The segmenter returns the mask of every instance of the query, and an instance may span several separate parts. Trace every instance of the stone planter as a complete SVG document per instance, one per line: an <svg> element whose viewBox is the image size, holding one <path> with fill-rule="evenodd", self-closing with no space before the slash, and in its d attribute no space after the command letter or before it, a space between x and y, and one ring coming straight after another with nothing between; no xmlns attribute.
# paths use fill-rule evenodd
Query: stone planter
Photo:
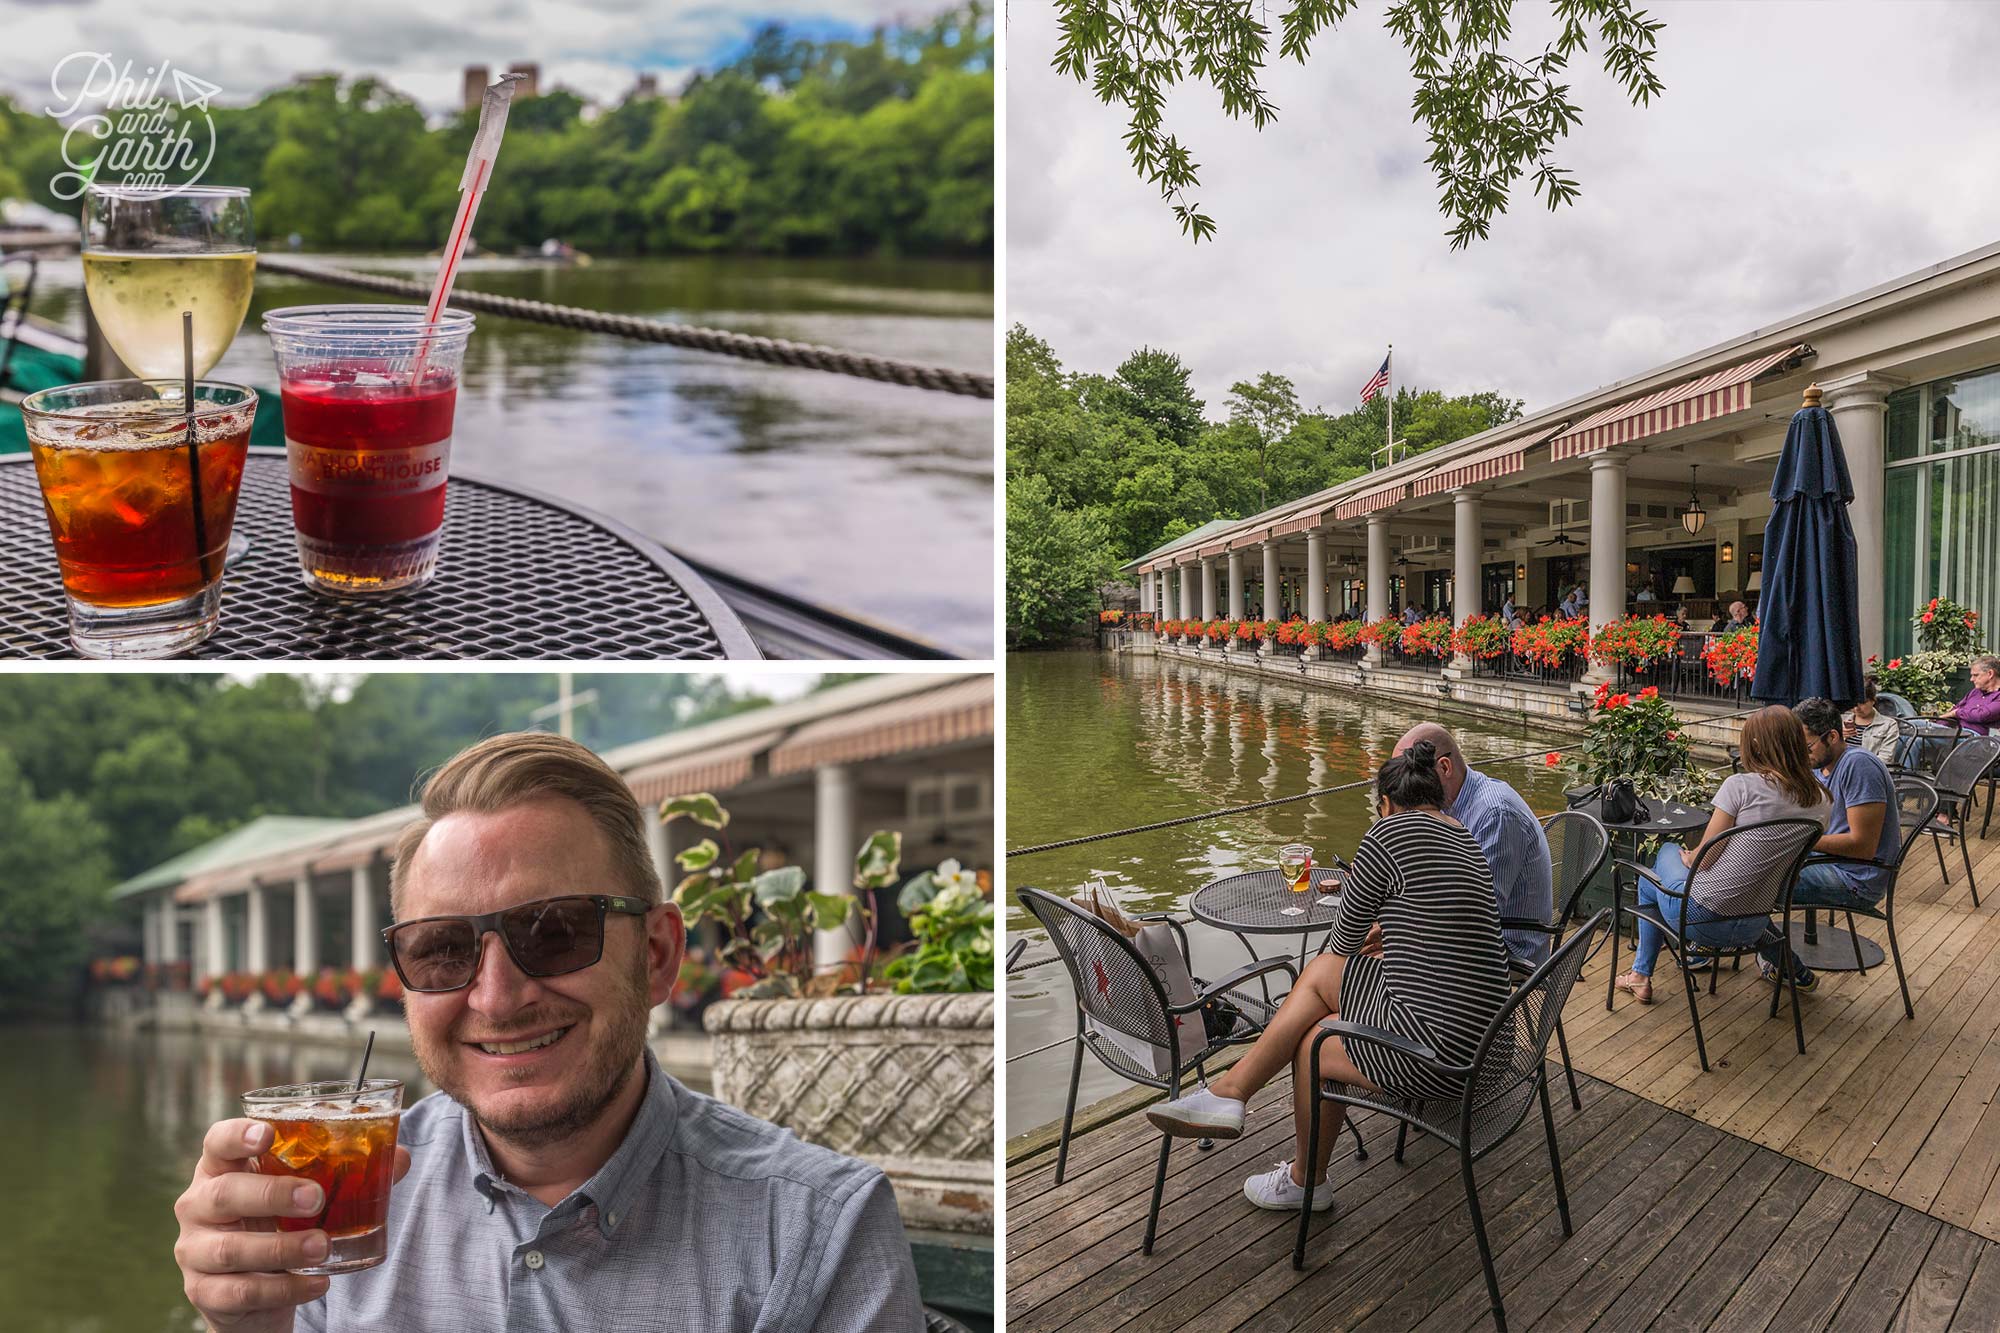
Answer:
<svg viewBox="0 0 2000 1333"><path fill-rule="evenodd" d="M739 1000L714 1003L703 1017L713 1041L715 1095L757 1117L785 1126L803 1139L870 1162L888 1174L907 1228L991 1235L994 1221L994 995L984 993L783 1000Z"/></svg>

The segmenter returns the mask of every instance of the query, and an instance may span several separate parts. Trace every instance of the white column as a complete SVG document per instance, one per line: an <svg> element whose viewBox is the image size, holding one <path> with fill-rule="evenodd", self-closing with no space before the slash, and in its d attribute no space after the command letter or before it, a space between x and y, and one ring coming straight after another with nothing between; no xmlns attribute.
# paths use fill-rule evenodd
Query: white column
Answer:
<svg viewBox="0 0 2000 1333"><path fill-rule="evenodd" d="M1368 567L1366 579L1367 619L1376 622L1389 614L1390 542L1387 514L1375 514L1367 519L1367 545ZM1367 661L1379 665L1383 656L1379 645L1371 644L1367 650Z"/></svg>
<svg viewBox="0 0 2000 1333"><path fill-rule="evenodd" d="M264 887L253 881L247 893L246 949L246 969L253 973L261 973L269 969L269 928Z"/></svg>
<svg viewBox="0 0 2000 1333"><path fill-rule="evenodd" d="M1283 619L1282 583L1279 571L1279 555L1276 540L1266 540L1262 546L1262 615L1268 621ZM1260 646L1260 655L1268 656L1274 651L1274 642L1267 641Z"/></svg>
<svg viewBox="0 0 2000 1333"><path fill-rule="evenodd" d="M1591 457L1591 496L1589 626L1592 633L1624 615L1625 594L1627 459L1621 454L1606 452ZM1595 681L1611 678L1609 672L1593 661L1586 678Z"/></svg>
<svg viewBox="0 0 2000 1333"><path fill-rule="evenodd" d="M824 894L846 894L852 891L854 857L859 849L855 823L856 787L852 770L842 765L825 765L815 770L813 889ZM842 961L851 952L856 938L850 929L818 932L815 958L822 966Z"/></svg>
<svg viewBox="0 0 2000 1333"><path fill-rule="evenodd" d="M1245 618L1245 598L1243 560L1241 552L1232 550L1227 553L1227 582L1228 618L1236 622Z"/></svg>
<svg viewBox="0 0 2000 1333"><path fill-rule="evenodd" d="M1459 490L1453 493L1454 517L1454 591L1452 617L1455 624L1462 624L1467 618L1483 611L1480 574L1483 549L1482 502L1478 492ZM1459 653L1454 660L1454 666L1462 670L1470 670L1471 658Z"/></svg>
<svg viewBox="0 0 2000 1333"><path fill-rule="evenodd" d="M160 961L164 963L179 961L178 906L173 897L173 891L169 890L163 897L161 905L161 918L159 940Z"/></svg>
<svg viewBox="0 0 2000 1333"><path fill-rule="evenodd" d="M1844 450L1855 497L1848 513L1856 544L1859 648L1864 664L1868 657L1885 652L1885 413L1887 392L1902 386L1901 380L1877 374L1860 374L1833 380L1823 386L1826 408L1832 416Z"/></svg>
<svg viewBox="0 0 2000 1333"><path fill-rule="evenodd" d="M1279 571L1279 557L1278 546L1275 540L1266 540L1262 546L1262 578L1263 584L1262 613L1266 620L1282 619L1281 579Z"/></svg>
<svg viewBox="0 0 2000 1333"><path fill-rule="evenodd" d="M1205 622L1218 619L1216 601L1216 580L1213 557L1199 560L1200 598L1200 615Z"/></svg>
<svg viewBox="0 0 2000 1333"><path fill-rule="evenodd" d="M381 937L377 914L376 899L370 864L366 863L354 867L351 878L350 905L351 968L362 971L380 966Z"/></svg>
<svg viewBox="0 0 2000 1333"><path fill-rule="evenodd" d="M212 896L204 901L202 908L202 934L204 956L200 961L200 976L219 976L228 970L226 936L224 926L222 903L219 897Z"/></svg>
<svg viewBox="0 0 2000 1333"><path fill-rule="evenodd" d="M309 872L301 872L293 884L293 919L294 925L293 970L303 976L310 977L319 970L317 904Z"/></svg>
<svg viewBox="0 0 2000 1333"><path fill-rule="evenodd" d="M1311 529L1307 534L1305 579L1306 595L1306 618L1313 622L1325 621L1328 617L1325 595L1326 579L1325 537L1320 529Z"/></svg>

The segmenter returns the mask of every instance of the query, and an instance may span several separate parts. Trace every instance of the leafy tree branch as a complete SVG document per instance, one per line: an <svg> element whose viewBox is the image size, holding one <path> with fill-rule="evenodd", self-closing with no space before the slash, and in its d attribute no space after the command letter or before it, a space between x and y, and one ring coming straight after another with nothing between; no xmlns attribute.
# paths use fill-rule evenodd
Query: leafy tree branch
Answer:
<svg viewBox="0 0 2000 1333"><path fill-rule="evenodd" d="M1576 200L1581 186L1555 161L1555 150L1582 118L1566 79L1572 58L1588 52L1593 32L1602 49L1602 65L1634 106L1645 106L1665 88L1652 66L1661 28L1630 0L1549 0L1559 33L1542 51L1526 59L1510 53L1515 0L1403 0L1388 7L1384 23L1403 45L1418 87L1411 101L1415 123L1424 127L1453 250L1485 237L1524 175L1551 211ZM1189 149L1164 124L1167 92L1187 79L1210 84L1221 96L1224 112L1263 130L1279 113L1262 85L1271 37L1265 0L1059 0L1061 38L1051 64L1128 114L1124 144L1137 174L1157 188L1185 234L1197 242L1214 235L1216 223L1195 198L1200 170ZM1359 0L1294 0L1279 16L1279 57L1306 64L1313 40L1353 12Z"/></svg>

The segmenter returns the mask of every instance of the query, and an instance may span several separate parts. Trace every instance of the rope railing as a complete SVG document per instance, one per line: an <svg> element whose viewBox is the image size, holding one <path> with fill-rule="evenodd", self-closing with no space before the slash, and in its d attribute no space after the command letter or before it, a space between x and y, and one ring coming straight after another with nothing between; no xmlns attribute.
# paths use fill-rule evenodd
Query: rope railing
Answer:
<svg viewBox="0 0 2000 1333"><path fill-rule="evenodd" d="M1252 803L1218 809L1159 822L1009 850L1005 854L1009 860L1018 856L1029 856L1086 844L1169 828L1206 820L1250 813L1287 803L1366 788L1375 780L1370 777ZM1496 765L1543 758L1552 753L1562 754L1575 745L1554 744L1500 757L1481 757L1479 763ZM1010 966L1007 974L1012 975L1060 962L1060 955L1049 955ZM1737 712L1700 718L1703 723L1728 721L1748 716L1766 706L1762 704ZM1074 1038L1064 1038L1050 1045L1007 1057L1011 1062L1069 1042Z"/></svg>
<svg viewBox="0 0 2000 1333"><path fill-rule="evenodd" d="M995 397L993 376L822 346L468 290L459 286L450 302L456 308L774 364L846 375L927 390L988 399ZM424 301L430 297L429 286L415 281L324 266L259 254L259 270Z"/></svg>

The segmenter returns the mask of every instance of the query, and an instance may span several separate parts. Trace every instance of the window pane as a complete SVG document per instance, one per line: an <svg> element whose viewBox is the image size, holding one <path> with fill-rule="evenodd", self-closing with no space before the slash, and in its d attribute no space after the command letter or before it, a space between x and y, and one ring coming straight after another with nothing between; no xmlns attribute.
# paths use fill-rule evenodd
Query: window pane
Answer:
<svg viewBox="0 0 2000 1333"><path fill-rule="evenodd" d="M1918 504L1920 469L1889 469L1885 475L1885 537L1884 642L1885 660L1910 652L1912 645L1910 618L1914 613Z"/></svg>
<svg viewBox="0 0 2000 1333"><path fill-rule="evenodd" d="M1887 400L1886 433L1885 444L1887 460L1894 461L1915 458L1921 453L1922 442L1919 429L1921 422L1921 389L1913 387L1890 394Z"/></svg>
<svg viewBox="0 0 2000 1333"><path fill-rule="evenodd" d="M1989 623L2000 610L2000 453L1987 452L1942 459L1931 464L1933 524L1930 536L1931 595L1946 597L1980 613L1982 621Z"/></svg>
<svg viewBox="0 0 2000 1333"><path fill-rule="evenodd" d="M1930 452L1934 454L1977 447L2000 442L2000 368L1952 380L1938 381L1931 386Z"/></svg>

